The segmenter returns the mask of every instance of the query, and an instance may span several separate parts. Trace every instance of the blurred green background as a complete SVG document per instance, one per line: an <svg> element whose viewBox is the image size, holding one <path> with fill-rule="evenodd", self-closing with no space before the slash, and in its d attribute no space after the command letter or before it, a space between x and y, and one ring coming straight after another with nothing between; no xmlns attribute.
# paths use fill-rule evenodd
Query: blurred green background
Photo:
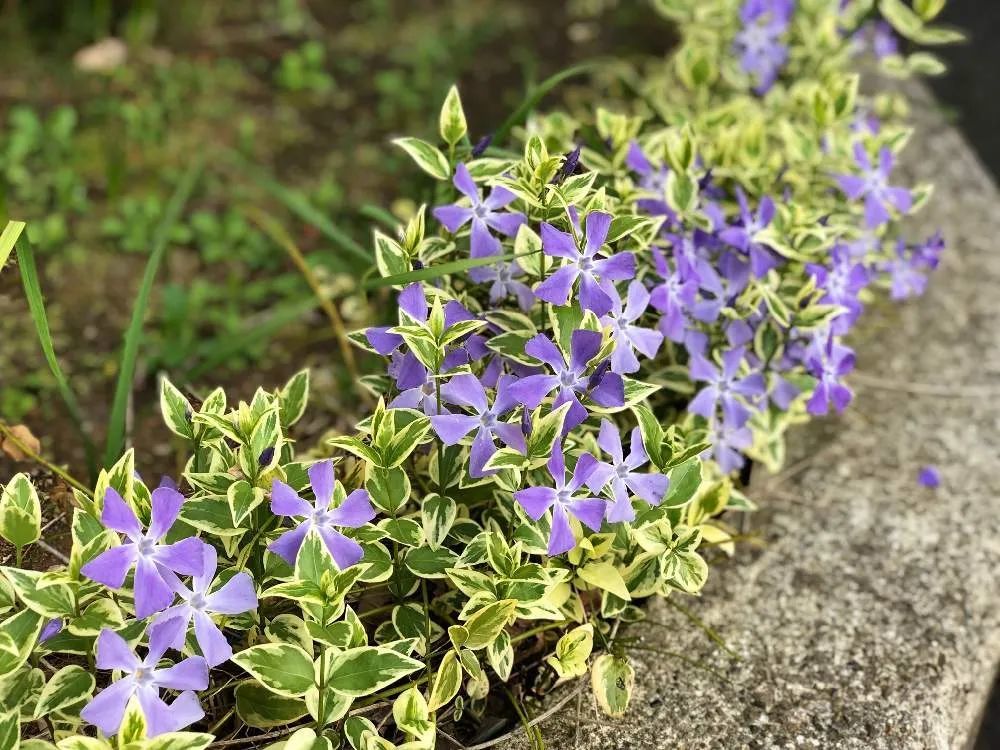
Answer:
<svg viewBox="0 0 1000 750"><path fill-rule="evenodd" d="M38 260L56 352L83 407L85 428L100 445L119 365L122 340L157 224L172 193L192 159L204 157L207 169L170 236L170 249L157 278L143 333L128 422L142 470L170 473L172 448L158 416L156 377L160 372L199 395L209 386L224 385L232 398L248 397L258 384L273 388L303 366L313 367L312 406L300 429L300 440L352 424L359 410L329 325L321 311L287 313L313 294L286 252L253 223L254 211L264 211L285 226L324 289L335 292L357 283L357 272L343 273L342 252L313 224L292 214L240 166L234 152L259 168L257 174L292 191L361 246L370 245L371 204L406 217L424 179L402 152L387 143L393 135L409 134L435 139L438 108L450 84L458 82L474 140L492 131L522 101L532 84L572 64L610 54L625 58L665 54L672 32L643 0L388 0L92 1L8 0L0 4L0 216L27 221ZM38 344L15 265L0 271L0 415L7 424L25 423L41 441L44 454L79 471L83 455ZM339 309L349 329L358 328L389 307L383 296L349 299ZM547 101L583 96L580 83L563 85ZM15 469L0 456L0 477Z"/></svg>

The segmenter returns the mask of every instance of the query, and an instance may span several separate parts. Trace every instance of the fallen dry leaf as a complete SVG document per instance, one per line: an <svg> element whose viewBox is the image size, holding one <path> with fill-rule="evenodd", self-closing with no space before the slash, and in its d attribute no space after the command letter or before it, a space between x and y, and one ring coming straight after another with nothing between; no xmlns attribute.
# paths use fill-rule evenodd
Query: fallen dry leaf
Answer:
<svg viewBox="0 0 1000 750"><path fill-rule="evenodd" d="M17 440L33 453L37 455L40 451L41 446L39 441L25 424L11 426L9 430ZM6 435L0 445L0 449L15 461L21 461L25 460L29 457L16 442Z"/></svg>

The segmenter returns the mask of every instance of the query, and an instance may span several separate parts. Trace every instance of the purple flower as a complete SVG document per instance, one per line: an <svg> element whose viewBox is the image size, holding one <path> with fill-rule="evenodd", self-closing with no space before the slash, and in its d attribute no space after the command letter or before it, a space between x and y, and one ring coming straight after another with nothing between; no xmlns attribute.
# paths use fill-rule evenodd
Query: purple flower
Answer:
<svg viewBox="0 0 1000 750"><path fill-rule="evenodd" d="M603 407L616 407L624 405L624 384L620 375L611 372L606 364L600 365L588 376L588 363L597 356L601 348L602 334L587 330L574 330L571 335L570 355L568 361L556 345L542 334L538 334L525 344L525 353L546 364L552 369L553 374L527 375L511 386L511 395L528 409L535 409L552 390L559 389L552 408L571 403L563 427L563 435L587 419L587 410L580 401L579 394L588 395L594 402Z"/></svg>
<svg viewBox="0 0 1000 750"><path fill-rule="evenodd" d="M913 248L913 253L914 259L929 270L936 269L939 264L941 255L945 248L945 244L942 234L938 230L926 240Z"/></svg>
<svg viewBox="0 0 1000 750"><path fill-rule="evenodd" d="M846 312L839 315L832 321L831 330L836 334L843 334L854 324L863 310L863 306L858 297L859 292L866 286L869 280L869 273L862 263L854 263L847 245L837 244L831 251L831 264L830 268L817 264L807 264L806 269L816 280L817 286L825 292L819 300L824 303L838 305L846 308Z"/></svg>
<svg viewBox="0 0 1000 750"><path fill-rule="evenodd" d="M638 210L653 216L666 216L668 224L672 225L677 223L677 215L669 206L664 198L667 177L670 170L665 166L654 167L643 152L638 143L631 141L626 157L626 166L639 175L638 186L642 191L656 197L650 198L639 198L636 203Z"/></svg>
<svg viewBox="0 0 1000 750"><path fill-rule="evenodd" d="M278 480L273 481L271 499L271 509L274 515L305 518L293 529L286 532L269 545L268 549L293 566L299 550L308 532L315 529L341 571L359 562L363 556L363 550L357 542L338 531L336 527L358 528L371 521L375 516L367 490L358 489L350 493L339 506L331 507L336 489L332 459L311 464L308 474L315 499L313 505L302 499L290 486Z"/></svg>
<svg viewBox="0 0 1000 750"><path fill-rule="evenodd" d="M394 378L400 393L388 404L389 408L402 408L419 409L429 416L439 413L437 400L435 379L430 372L410 351L406 353L394 355L393 361L390 365L390 373Z"/></svg>
<svg viewBox="0 0 1000 750"><path fill-rule="evenodd" d="M751 429L744 424L738 424L724 414L721 420L714 416L710 421L707 439L712 446L701 455L705 459L714 459L722 471L727 474L742 468L745 462L743 452L753 445L753 435Z"/></svg>
<svg viewBox="0 0 1000 750"><path fill-rule="evenodd" d="M498 381L494 403L489 405L484 385L472 374L459 374L450 379L442 388L442 398L449 402L472 410L474 414L446 414L431 416L431 422L438 435L446 445L453 445L475 430L470 456L470 475L475 478L487 475L483 468L496 451L495 439L499 438L504 444L522 453L526 451L525 439L519 424L502 421L503 416L515 408L518 402L511 393L511 387L517 380L512 376L501 376Z"/></svg>
<svg viewBox="0 0 1000 750"><path fill-rule="evenodd" d="M909 252L903 240L899 239L897 245L895 256L884 265L890 279L890 298L897 302L908 298L922 295L926 289L927 281L926 271L927 267L922 258L914 253Z"/></svg>
<svg viewBox="0 0 1000 750"><path fill-rule="evenodd" d="M601 320L602 325L611 328L611 336L615 346L610 359L611 371L620 374L636 373L640 365L635 353L637 351L648 359L654 357L663 340L663 334L657 331L641 327L634 324L644 313L650 303L650 293L640 281L634 281L629 284L627 299L624 305L616 289L609 284L604 287L613 301L613 307Z"/></svg>
<svg viewBox="0 0 1000 750"><path fill-rule="evenodd" d="M892 217L887 207L891 207L902 213L908 212L912 206L912 196L909 190L889 185L888 180L893 167L894 159L891 151L884 147L879 151L879 162L877 167L873 165L863 144L859 142L854 145L855 160L861 171L861 175L841 175L837 177L838 186L850 200L865 199L865 219L867 227L874 229L888 222Z"/></svg>
<svg viewBox="0 0 1000 750"><path fill-rule="evenodd" d="M607 419L602 421L597 443L611 458L612 462L599 462L597 469L593 470L587 482L589 488L597 493L610 481L613 502L607 508L607 521L612 522L629 521L634 520L635 514L629 493L652 505L660 505L669 487L669 478L662 474L637 471L650 461L643 445L640 429L636 428L631 431L629 456L625 458L620 434L617 427Z"/></svg>
<svg viewBox="0 0 1000 750"><path fill-rule="evenodd" d="M148 530L144 532L133 510L113 488L108 488L105 494L101 522L107 528L126 535L129 542L107 550L81 568L82 574L111 588L117 589L122 586L129 571L135 567L134 592L136 617L142 619L169 606L173 602L174 593L164 576L164 569L184 575L193 575L202 571L206 543L195 537L189 537L171 544L160 544L175 522L185 499L181 493L167 487L159 487L151 493L152 514Z"/></svg>
<svg viewBox="0 0 1000 750"><path fill-rule="evenodd" d="M807 402L807 409L810 414L818 416L826 414L832 404L838 413L842 412L853 398L853 392L839 380L853 370L855 361L854 353L849 348L836 343L832 335L827 335L825 339L820 336L814 339L806 354L805 363L811 374L818 379L813 394Z"/></svg>
<svg viewBox="0 0 1000 750"><path fill-rule="evenodd" d="M722 355L722 369L717 367L705 357L698 355L692 356L689 367L692 379L709 383L699 391L688 406L688 411L701 416L710 421L714 418L719 404L729 414L734 422L741 426L750 418L750 411L737 397L742 397L746 399L758 398L766 394L766 384L761 373L752 373L741 378L739 374L745 351L742 346L725 351Z"/></svg>
<svg viewBox="0 0 1000 750"><path fill-rule="evenodd" d="M478 283L491 283L489 294L489 301L495 305L511 296L516 297L520 308L525 311L531 310L535 300L534 292L524 283L516 279L523 276L525 272L516 261L501 261L494 265L469 269L469 275L472 280Z"/></svg>
<svg viewBox="0 0 1000 750"><path fill-rule="evenodd" d="M177 634L171 646L177 650L182 650L188 628L193 618L196 640L210 668L228 661L234 652L217 624L211 618L210 614L237 615L257 608L257 597L253 580L247 572L238 572L223 585L215 590L210 590L217 570L217 556L215 548L209 545L205 551L205 569L193 578L190 589L174 576L173 587L184 601L161 612L153 621L152 628L167 627ZM176 628L173 621L178 618L182 623L182 627Z"/></svg>
<svg viewBox="0 0 1000 750"><path fill-rule="evenodd" d="M103 629L97 640L96 668L106 670L120 670L126 674L96 695L81 712L81 718L97 727L107 736L117 733L130 698L136 696L146 721L148 736L177 731L202 718L204 714L193 691L207 689L209 668L204 658L197 656L189 657L175 665L163 668L158 666L163 655L175 638L175 633L182 625L177 619L170 627L158 628L150 633L149 651L141 661L122 637L108 629ZM185 691L169 706L160 696L160 688Z"/></svg>
<svg viewBox="0 0 1000 750"><path fill-rule="evenodd" d="M601 259L597 256L607 237L612 219L611 215L600 211L591 211L586 218L586 233L583 249L579 248L573 235L559 230L546 222L541 225L541 237L544 251L547 255L564 258L570 261L535 288L535 295L541 299L556 305L564 305L568 302L574 282L580 280L579 296L581 306L599 316L607 314L612 306L612 300L601 286L601 281L617 281L633 279L635 272L635 256L630 252L622 252Z"/></svg>
<svg viewBox="0 0 1000 750"><path fill-rule="evenodd" d="M61 632L63 627L63 621L57 618L49 620L42 629L38 638L38 643L43 643Z"/></svg>
<svg viewBox="0 0 1000 750"><path fill-rule="evenodd" d="M788 47L780 40L788 26L794 7L794 0L746 0L741 9L740 18L743 26L734 39L734 48L740 59L741 68L753 79L755 93L764 94L771 88L788 58Z"/></svg>
<svg viewBox="0 0 1000 750"><path fill-rule="evenodd" d="M684 281L692 280L696 282L698 288L708 291L716 295L721 295L723 288L718 273L706 256L706 244L712 241L712 236L697 228L692 233L683 235L671 234L665 236L671 242L672 255L675 260L677 272ZM654 262L661 276L665 275L660 271L661 265L656 256L660 252L658 248L654 248Z"/></svg>
<svg viewBox="0 0 1000 750"><path fill-rule="evenodd" d="M654 265L663 282L653 288L649 301L654 308L662 313L658 328L665 336L676 343L682 341L688 324L687 314L695 305L697 300L698 282L692 277L685 277L681 270L672 271L666 259L658 248L653 248Z"/></svg>
<svg viewBox="0 0 1000 750"><path fill-rule="evenodd" d="M940 474L937 468L932 465L926 465L921 468L918 474L918 483L926 488L935 489L940 486Z"/></svg>
<svg viewBox="0 0 1000 750"><path fill-rule="evenodd" d="M520 226L526 222L526 217L520 212L500 211L517 198L515 194L500 186L494 187L489 196L483 199L465 164L458 164L452 181L456 188L471 201L470 207L454 204L437 207L432 213L452 234L471 221L471 257L477 258L500 254L500 242L491 234L490 229L507 236L514 236Z"/></svg>
<svg viewBox="0 0 1000 750"><path fill-rule="evenodd" d="M556 556L576 547L576 541L569 519L570 514L595 532L599 531L604 518L606 507L605 501L585 494L577 495L599 464L590 453L584 453L578 460L571 478L568 482L562 445L556 445L546 466L554 481L555 487L531 487L515 492L514 497L532 520L538 521L550 507L552 511L551 532L547 549L548 556Z"/></svg>
<svg viewBox="0 0 1000 750"><path fill-rule="evenodd" d="M414 282L403 289L398 295L397 302L400 310L416 323L424 323L428 321L429 308L423 286L420 282ZM366 338L375 351L384 356L391 355L403 342L403 338L398 334L391 331L394 326L370 327L364 331ZM451 300L444 305L444 322L446 328L462 320L470 319L472 315L458 302Z"/></svg>
<svg viewBox="0 0 1000 750"><path fill-rule="evenodd" d="M740 187L736 191L740 209L740 225L725 227L719 232L719 236L723 241L749 255L751 271L757 277L761 277L779 264L774 252L767 246L754 240L757 233L769 225L774 217L775 209L774 201L767 195L762 198L756 215L751 211L746 196Z"/></svg>

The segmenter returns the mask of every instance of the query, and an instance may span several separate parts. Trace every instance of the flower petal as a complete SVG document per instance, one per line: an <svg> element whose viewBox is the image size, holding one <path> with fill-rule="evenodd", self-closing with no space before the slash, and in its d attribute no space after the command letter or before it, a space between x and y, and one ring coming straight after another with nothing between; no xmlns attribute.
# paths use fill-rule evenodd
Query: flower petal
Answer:
<svg viewBox="0 0 1000 750"><path fill-rule="evenodd" d="M329 507L333 498L335 479L333 461L328 459L314 463L308 467L307 472L315 497L315 507L325 509Z"/></svg>
<svg viewBox="0 0 1000 750"><path fill-rule="evenodd" d="M115 590L123 585L126 575L136 560L137 554L135 544L125 544L110 549L102 553L82 567L80 572L84 575Z"/></svg>
<svg viewBox="0 0 1000 750"><path fill-rule="evenodd" d="M163 579L158 570L155 562L148 557L139 557L136 568L135 581L135 614L138 619L144 619L152 614L163 610L172 604L174 597L174 592Z"/></svg>
<svg viewBox="0 0 1000 750"><path fill-rule="evenodd" d="M196 537L189 537L168 545L161 545L156 548L154 558L157 563L183 575L196 575L202 573L205 565L204 556L207 543Z"/></svg>
<svg viewBox="0 0 1000 750"><path fill-rule="evenodd" d="M99 693L85 706L80 715L83 720L95 726L104 734L108 736L114 735L118 730L124 715L129 699L135 691L136 686L132 678L125 678L111 684Z"/></svg>
<svg viewBox="0 0 1000 750"><path fill-rule="evenodd" d="M373 520L376 515L366 489L356 489L349 494L340 505L333 510L330 516L331 523L338 526L353 528L358 528Z"/></svg>
<svg viewBox="0 0 1000 750"><path fill-rule="evenodd" d="M159 487L151 493L151 520L148 532L149 539L160 540L165 536L176 520L185 499L183 495L177 491L166 487Z"/></svg>
<svg viewBox="0 0 1000 750"><path fill-rule="evenodd" d="M130 539L137 540L142 534L142 529L134 511L125 501L117 491L110 487L106 491L102 510L101 521L105 527L127 535Z"/></svg>
<svg viewBox="0 0 1000 750"><path fill-rule="evenodd" d="M309 515L312 509L307 501L301 498L290 486L279 480L275 479L272 483L271 496L271 510L273 514L280 516L300 517Z"/></svg>
<svg viewBox="0 0 1000 750"><path fill-rule="evenodd" d="M319 527L318 531L324 543L337 565L339 569L343 570L357 564L364 556L363 548L356 541L329 527Z"/></svg>
<svg viewBox="0 0 1000 750"><path fill-rule="evenodd" d="M140 666L140 661L129 644L120 635L105 627L100 633L96 642L96 668L103 670L117 669L126 672L132 672Z"/></svg>
<svg viewBox="0 0 1000 750"><path fill-rule="evenodd" d="M281 535L267 547L268 550L282 558L290 565L294 567L297 554L310 527L311 523L307 521Z"/></svg>
<svg viewBox="0 0 1000 750"><path fill-rule="evenodd" d="M552 487L529 487L515 492L514 497L532 520L538 521L548 508L555 502L556 492Z"/></svg>
<svg viewBox="0 0 1000 750"><path fill-rule="evenodd" d="M572 550L577 544L565 509L560 503L556 503L553 507L550 538L548 543L547 554L553 556Z"/></svg>
<svg viewBox="0 0 1000 750"><path fill-rule="evenodd" d="M205 609L215 614L234 615L256 609L258 602L254 581L247 572L239 572L226 582L223 586L207 595Z"/></svg>
<svg viewBox="0 0 1000 750"><path fill-rule="evenodd" d="M160 687L179 690L206 690L209 682L209 667L204 657L192 656L168 668L154 670L153 675L154 683Z"/></svg>
<svg viewBox="0 0 1000 750"><path fill-rule="evenodd" d="M204 612L199 611L194 614L195 633L197 641L208 667L215 667L229 660L234 655L231 647L221 630L212 619Z"/></svg>

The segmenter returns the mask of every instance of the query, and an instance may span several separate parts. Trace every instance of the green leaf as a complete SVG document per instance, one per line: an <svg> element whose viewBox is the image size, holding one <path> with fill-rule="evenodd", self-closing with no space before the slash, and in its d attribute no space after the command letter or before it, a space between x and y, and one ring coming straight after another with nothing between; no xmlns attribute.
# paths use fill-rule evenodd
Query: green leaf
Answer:
<svg viewBox="0 0 1000 750"><path fill-rule="evenodd" d="M16 221L8 221L0 237L0 273L2 271L21 234L26 226L24 222Z"/></svg>
<svg viewBox="0 0 1000 750"><path fill-rule="evenodd" d="M562 636L557 643L555 653L547 658L546 662L555 670L561 679L567 679L583 675L587 672L587 662L593 650L594 636L594 625L587 623L571 630Z"/></svg>
<svg viewBox="0 0 1000 750"><path fill-rule="evenodd" d="M258 680L268 689L284 697L302 697L314 683L314 672L313 659L302 648L289 644L259 644L235 654L232 660Z"/></svg>
<svg viewBox="0 0 1000 750"><path fill-rule="evenodd" d="M57 671L46 683L38 700L32 717L36 719L90 698L94 690L96 683L94 675L78 665L68 665Z"/></svg>
<svg viewBox="0 0 1000 750"><path fill-rule="evenodd" d="M96 451L88 430L84 427L82 413L79 403L57 359L45 309L45 304L41 289L33 252L27 233L22 233L16 243L16 250L22 281L30 312L44 357L55 380L61 397L66 406L85 451L89 474L92 480L97 476Z"/></svg>
<svg viewBox="0 0 1000 750"><path fill-rule="evenodd" d="M161 412L168 429L175 434L190 441L194 439L194 426L192 421L193 409L190 403L180 390L164 376L161 380L160 397Z"/></svg>
<svg viewBox="0 0 1000 750"><path fill-rule="evenodd" d="M405 137L394 139L392 142L407 152L421 169L436 179L441 180L447 180L451 174L451 168L447 159L441 151L431 144L418 138Z"/></svg>
<svg viewBox="0 0 1000 750"><path fill-rule="evenodd" d="M27 607L47 618L61 618L72 614L76 608L76 601L71 587L65 583L53 578L53 574L45 574L30 570L6 567L0 569L16 591L19 597Z"/></svg>
<svg viewBox="0 0 1000 750"><path fill-rule="evenodd" d="M682 506L688 503L697 491L701 483L701 461L697 458L691 458L673 469L669 473L670 484L662 505L668 508Z"/></svg>
<svg viewBox="0 0 1000 750"><path fill-rule="evenodd" d="M621 574L614 565L609 562L594 560L577 570L577 575L586 582L602 590L607 591L628 602L631 597Z"/></svg>
<svg viewBox="0 0 1000 750"><path fill-rule="evenodd" d="M328 657L328 687L336 692L355 697L371 694L378 691L399 679L422 668L421 662L387 647L370 647L366 646L345 650Z"/></svg>
<svg viewBox="0 0 1000 750"><path fill-rule="evenodd" d="M282 427L287 428L299 421L305 411L309 396L310 374L308 369L303 369L292 376L279 393L279 407L280 423Z"/></svg>
<svg viewBox="0 0 1000 750"><path fill-rule="evenodd" d="M407 568L416 575L422 578L434 579L447 577L447 571L455 566L459 558L449 549L442 547L435 550L429 546L425 545L408 549L404 558L404 563Z"/></svg>
<svg viewBox="0 0 1000 750"><path fill-rule="evenodd" d="M467 132L467 123L457 86L452 85L444 101L439 118L439 131L443 141L452 146L458 143Z"/></svg>
<svg viewBox="0 0 1000 750"><path fill-rule="evenodd" d="M430 494L424 500L421 507L421 515L424 538L431 549L435 550L443 543L457 516L457 504L450 498L441 496L437 494Z"/></svg>
<svg viewBox="0 0 1000 750"><path fill-rule="evenodd" d="M105 464L110 465L122 455L125 445L126 413L134 379L139 346L150 297L158 269L166 252L174 226L179 220L201 174L204 162L201 158L196 158L184 175L168 203L152 237L150 252L141 283L133 304L131 320L125 334L124 341L107 433Z"/></svg>
<svg viewBox="0 0 1000 750"><path fill-rule="evenodd" d="M468 638L464 645L469 649L476 650L481 649L494 642L514 615L518 602L514 599L507 599L490 603L475 612L463 625L468 633Z"/></svg>
<svg viewBox="0 0 1000 750"><path fill-rule="evenodd" d="M23 547L38 540L41 534L41 512L39 498L33 485L25 474L17 473L7 484L0 495L0 535L16 547Z"/></svg>
<svg viewBox="0 0 1000 750"><path fill-rule="evenodd" d="M457 653L453 650L449 650L443 658L436 671L428 702L429 710L434 711L448 704L458 694L462 680L462 672Z"/></svg>
<svg viewBox="0 0 1000 750"><path fill-rule="evenodd" d="M4 714L0 714L0 748L13 750L17 750L19 743L20 728L19 715L17 711L11 711Z"/></svg>
<svg viewBox="0 0 1000 750"><path fill-rule="evenodd" d="M403 247L394 239L376 229L374 233L374 239L376 263L381 276L386 277L408 273L411 269L410 259Z"/></svg>
<svg viewBox="0 0 1000 750"><path fill-rule="evenodd" d="M153 738L143 741L142 750L205 750L216 738L211 734L191 732L173 732L159 735Z"/></svg>
<svg viewBox="0 0 1000 750"><path fill-rule="evenodd" d="M527 441L527 454L530 459L536 459L550 456L557 438L561 435L566 415L572 403L566 403L553 410L543 417L538 417L537 411L532 422L532 429Z"/></svg>
<svg viewBox="0 0 1000 750"><path fill-rule="evenodd" d="M236 710L241 720L248 725L260 729L265 729L292 723L309 712L304 700L277 695L261 685L245 682L238 685L235 691Z"/></svg>
<svg viewBox="0 0 1000 750"><path fill-rule="evenodd" d="M623 716L627 709L634 684L634 670L625 657L620 657L605 653L596 658L591 669L591 684L597 703L606 714L615 718Z"/></svg>

